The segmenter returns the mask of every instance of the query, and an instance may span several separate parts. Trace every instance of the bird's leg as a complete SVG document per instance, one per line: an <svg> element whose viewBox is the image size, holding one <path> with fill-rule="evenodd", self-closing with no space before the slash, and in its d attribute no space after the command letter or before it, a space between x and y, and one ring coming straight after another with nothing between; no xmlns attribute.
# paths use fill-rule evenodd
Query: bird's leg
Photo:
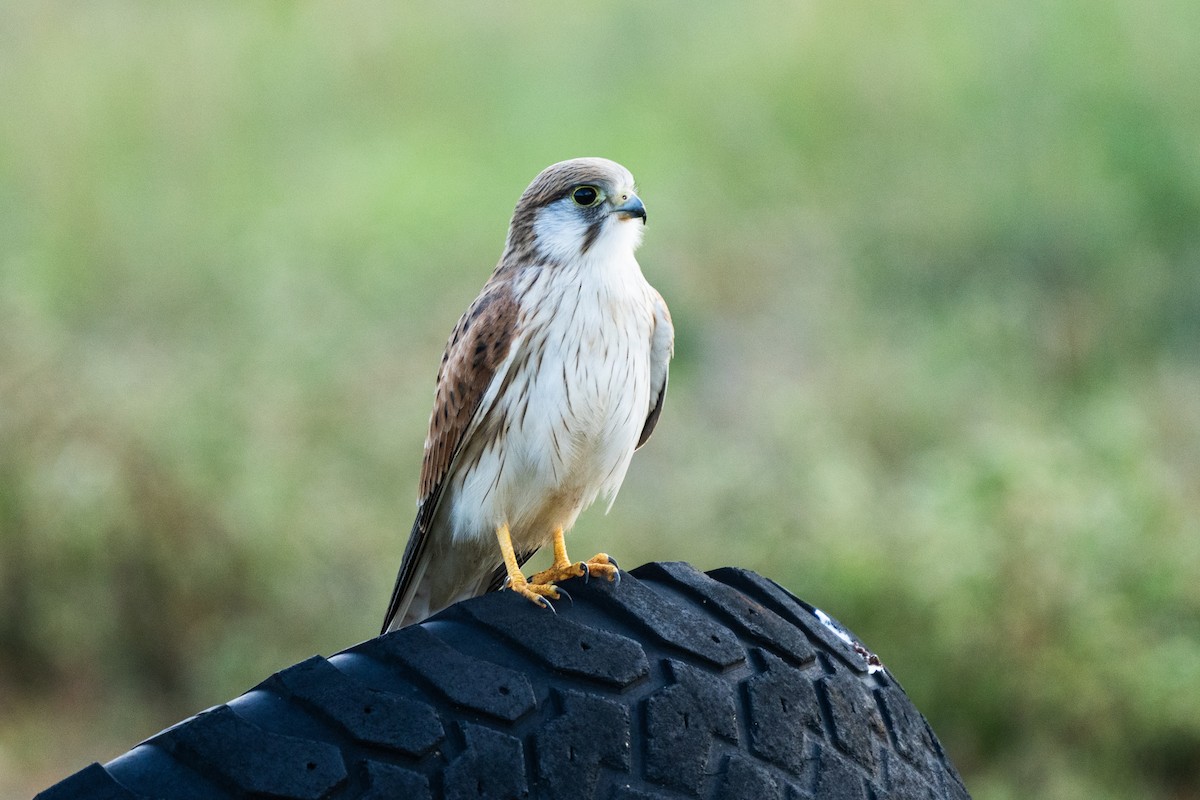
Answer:
<svg viewBox="0 0 1200 800"><path fill-rule="evenodd" d="M582 576L587 573L587 569L582 562L578 563L572 563L567 556L563 531L561 527L555 530L553 541L554 559L551 567L530 577L530 583L540 585L551 585L558 581Z"/></svg>
<svg viewBox="0 0 1200 800"><path fill-rule="evenodd" d="M497 528L496 534L508 576L508 588L539 606L550 607L547 598L558 600L560 596L559 592L554 585L531 585L520 569L511 540L511 534L506 523Z"/></svg>
<svg viewBox="0 0 1200 800"><path fill-rule="evenodd" d="M553 541L554 561L550 568L533 576L529 580L531 584L552 584L558 581L585 575L600 575L611 581L618 575L617 568L606 554L601 553L586 562L571 562L567 555L562 527L555 530Z"/></svg>

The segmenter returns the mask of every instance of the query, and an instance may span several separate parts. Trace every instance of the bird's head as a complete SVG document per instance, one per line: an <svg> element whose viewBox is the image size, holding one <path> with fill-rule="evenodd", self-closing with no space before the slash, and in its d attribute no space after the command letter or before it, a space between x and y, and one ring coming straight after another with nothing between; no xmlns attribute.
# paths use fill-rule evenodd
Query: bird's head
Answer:
<svg viewBox="0 0 1200 800"><path fill-rule="evenodd" d="M525 190L516 207L509 230L506 255L519 253L552 263L565 263L585 256L630 255L640 243L646 219L645 207L636 193L633 175L621 165L603 158L579 158L554 164L542 171Z"/></svg>

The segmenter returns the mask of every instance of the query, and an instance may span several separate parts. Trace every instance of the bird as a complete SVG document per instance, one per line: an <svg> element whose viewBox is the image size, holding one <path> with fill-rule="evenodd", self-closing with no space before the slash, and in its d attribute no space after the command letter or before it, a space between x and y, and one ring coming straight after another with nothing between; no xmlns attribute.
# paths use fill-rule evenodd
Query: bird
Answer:
<svg viewBox="0 0 1200 800"><path fill-rule="evenodd" d="M553 164L541 171L521 194L510 221L502 255L479 294L454 326L439 367L419 479L417 510L382 627L382 634L418 622L459 601L505 587L545 609L562 596L555 583L579 576L620 579L615 562L603 552L581 563L569 559L563 539L583 510L604 495L610 510L635 452L651 437L662 410L674 344L674 327L664 299L646 280L635 257L648 217L629 169L605 158L577 158ZM521 571L526 560L544 546L553 546L553 566L528 578Z"/></svg>

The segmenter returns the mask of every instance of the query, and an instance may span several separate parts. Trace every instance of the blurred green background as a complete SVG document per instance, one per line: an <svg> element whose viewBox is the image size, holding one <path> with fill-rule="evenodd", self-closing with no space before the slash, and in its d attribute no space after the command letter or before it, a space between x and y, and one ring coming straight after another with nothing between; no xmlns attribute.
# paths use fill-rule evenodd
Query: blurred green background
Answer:
<svg viewBox="0 0 1200 800"><path fill-rule="evenodd" d="M640 263L672 307L679 336L665 415L608 517L594 507L571 535L578 553L607 549L629 566L653 559L756 568L842 619L879 653L930 719L976 798L1200 798L1200 5L1193 0L1066 0L1056 3L740 2L470 3L0 3L0 9L0 795L30 794L310 655L331 653L376 634L408 528L436 366L447 333L495 264L515 198L542 166L567 157L604 154L634 171L651 214Z"/></svg>

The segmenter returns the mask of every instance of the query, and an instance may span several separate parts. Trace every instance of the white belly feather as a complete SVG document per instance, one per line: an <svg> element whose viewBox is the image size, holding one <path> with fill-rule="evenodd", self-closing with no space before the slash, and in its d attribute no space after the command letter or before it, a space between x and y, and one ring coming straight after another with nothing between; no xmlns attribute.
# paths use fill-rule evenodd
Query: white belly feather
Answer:
<svg viewBox="0 0 1200 800"><path fill-rule="evenodd" d="M548 544L556 528L570 529L580 512L603 494L613 499L624 478L650 406L650 350L653 322L648 285L631 255L623 262L606 264L602 270L585 264L575 271L575 280L530 280L522 305L528 312L522 344L529 357L506 392L497 399L493 414L507 421L503 447L483 451L472 469L463 470L446 498L454 541L493 537L498 525L507 524L518 552ZM520 391L521 381L529 381L528 391Z"/></svg>

